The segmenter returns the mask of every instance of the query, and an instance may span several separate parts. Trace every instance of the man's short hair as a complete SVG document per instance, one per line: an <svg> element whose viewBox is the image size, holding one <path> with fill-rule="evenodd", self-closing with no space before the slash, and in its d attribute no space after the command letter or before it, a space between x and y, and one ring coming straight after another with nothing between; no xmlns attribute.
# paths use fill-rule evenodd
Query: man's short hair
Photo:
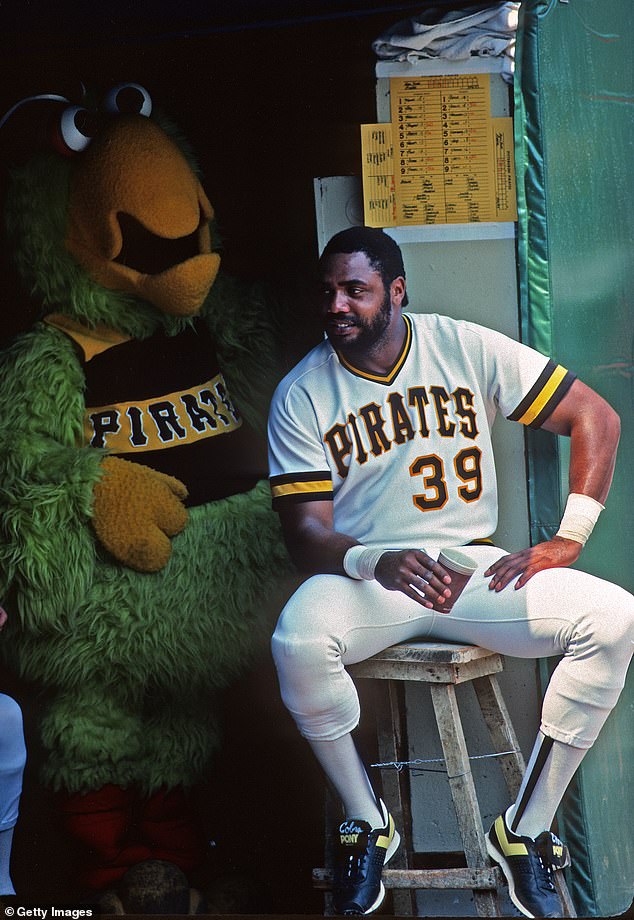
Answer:
<svg viewBox="0 0 634 920"><path fill-rule="evenodd" d="M387 289L393 280L398 277L406 278L405 270L401 251L399 246L390 236L380 229L362 226L357 226L340 231L332 237L325 247L320 257L319 263L320 267L328 256L335 254L363 252L366 256L373 270L379 272ZM407 291L401 304L405 307L408 303Z"/></svg>

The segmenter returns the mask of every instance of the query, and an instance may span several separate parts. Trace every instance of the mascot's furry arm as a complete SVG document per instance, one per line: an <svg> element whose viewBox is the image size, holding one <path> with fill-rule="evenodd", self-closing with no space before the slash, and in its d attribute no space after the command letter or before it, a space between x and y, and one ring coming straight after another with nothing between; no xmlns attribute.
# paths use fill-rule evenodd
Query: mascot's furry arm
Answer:
<svg viewBox="0 0 634 920"><path fill-rule="evenodd" d="M31 617L42 615L37 599L46 598L46 616L56 623L64 610L73 609L90 585L95 555L94 537L87 524L91 519L99 541L118 558L138 570L151 571L164 566L171 552L169 537L182 531L188 515L181 502L187 491L179 481L138 464L134 465L88 446L83 447L83 374L70 339L43 323L19 338L0 359L0 443L5 444L4 477L1 493L3 539L0 548L0 570L7 583L0 585L0 594L5 597L9 584L17 579L29 596L29 604L20 607ZM52 610L56 598L61 609Z"/></svg>
<svg viewBox="0 0 634 920"><path fill-rule="evenodd" d="M94 486L101 476L101 452L75 446L82 442L83 406L83 378L71 343L55 330L40 324L20 337L2 356L0 363L0 441L3 453L3 479L0 490L2 532L0 542L0 596L6 597L9 585L17 581L30 597L27 605L20 605L22 616L29 618L31 627L58 624L80 601L91 583L95 554L94 538L86 524L91 515Z"/></svg>

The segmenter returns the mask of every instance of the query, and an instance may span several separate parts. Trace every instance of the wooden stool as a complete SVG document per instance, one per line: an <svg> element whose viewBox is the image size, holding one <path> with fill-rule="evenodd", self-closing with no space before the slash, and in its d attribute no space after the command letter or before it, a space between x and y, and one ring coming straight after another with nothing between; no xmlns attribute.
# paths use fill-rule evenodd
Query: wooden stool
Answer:
<svg viewBox="0 0 634 920"><path fill-rule="evenodd" d="M471 889L478 916L497 916L497 890L505 881L500 869L492 866L486 849L484 831L455 691L456 684L472 681L482 713L501 766L512 801L516 798L525 769L525 763L495 675L504 668L501 655L478 647L444 643L410 642L390 647L372 658L350 667L349 672L356 678L380 679L386 682L387 694L378 694L377 705L378 750L381 763L400 763L408 760L407 732L402 701L403 681L420 681L429 684L467 868L413 869L412 829L408 772L389 768L383 775L383 797L401 835L402 843L383 873L385 887L393 890L394 914L400 916L416 915L415 889ZM576 916L562 873L553 875L568 917ZM326 869L313 870L313 882L318 887L330 887L332 863L326 850ZM325 913L330 913L330 900L327 896ZM332 800L326 811L332 810Z"/></svg>

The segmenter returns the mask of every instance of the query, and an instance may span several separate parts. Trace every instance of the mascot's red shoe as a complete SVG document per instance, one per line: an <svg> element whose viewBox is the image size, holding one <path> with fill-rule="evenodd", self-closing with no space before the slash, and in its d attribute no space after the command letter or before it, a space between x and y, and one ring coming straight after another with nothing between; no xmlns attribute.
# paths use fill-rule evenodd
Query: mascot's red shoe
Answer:
<svg viewBox="0 0 634 920"><path fill-rule="evenodd" d="M195 818L183 788L163 789L144 800L136 789L126 789L110 784L97 791L65 797L61 800L60 807L66 831L86 849L87 858L80 879L82 885L93 890L98 890L118 883L130 868L138 863L150 860L169 862L187 874L202 863L207 847L205 835Z"/></svg>
<svg viewBox="0 0 634 920"><path fill-rule="evenodd" d="M151 850L153 859L169 861L187 873L198 867L202 863L208 848L208 842L203 830L193 812L190 801L181 787L170 789L161 789L147 800L141 807L138 832L138 839Z"/></svg>
<svg viewBox="0 0 634 920"><path fill-rule="evenodd" d="M71 837L83 845L86 855L84 867L79 875L79 884L93 890L98 890L116 883L121 879L130 867L142 861L153 858L150 849L131 841L130 835L134 819L134 791L109 784L94 792L73 795L61 799L60 806L64 827Z"/></svg>

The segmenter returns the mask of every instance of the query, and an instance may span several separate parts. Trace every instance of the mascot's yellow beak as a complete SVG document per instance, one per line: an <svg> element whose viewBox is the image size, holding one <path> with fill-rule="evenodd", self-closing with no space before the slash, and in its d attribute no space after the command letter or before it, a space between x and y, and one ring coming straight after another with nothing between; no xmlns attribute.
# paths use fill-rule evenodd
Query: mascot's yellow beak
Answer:
<svg viewBox="0 0 634 920"><path fill-rule="evenodd" d="M213 210L194 172L177 146L156 123L137 115L123 115L113 119L76 161L71 178L66 247L92 278L105 287L138 295L166 314L190 317L198 312L216 277L220 262L219 255L211 252L209 222L213 216Z"/></svg>

